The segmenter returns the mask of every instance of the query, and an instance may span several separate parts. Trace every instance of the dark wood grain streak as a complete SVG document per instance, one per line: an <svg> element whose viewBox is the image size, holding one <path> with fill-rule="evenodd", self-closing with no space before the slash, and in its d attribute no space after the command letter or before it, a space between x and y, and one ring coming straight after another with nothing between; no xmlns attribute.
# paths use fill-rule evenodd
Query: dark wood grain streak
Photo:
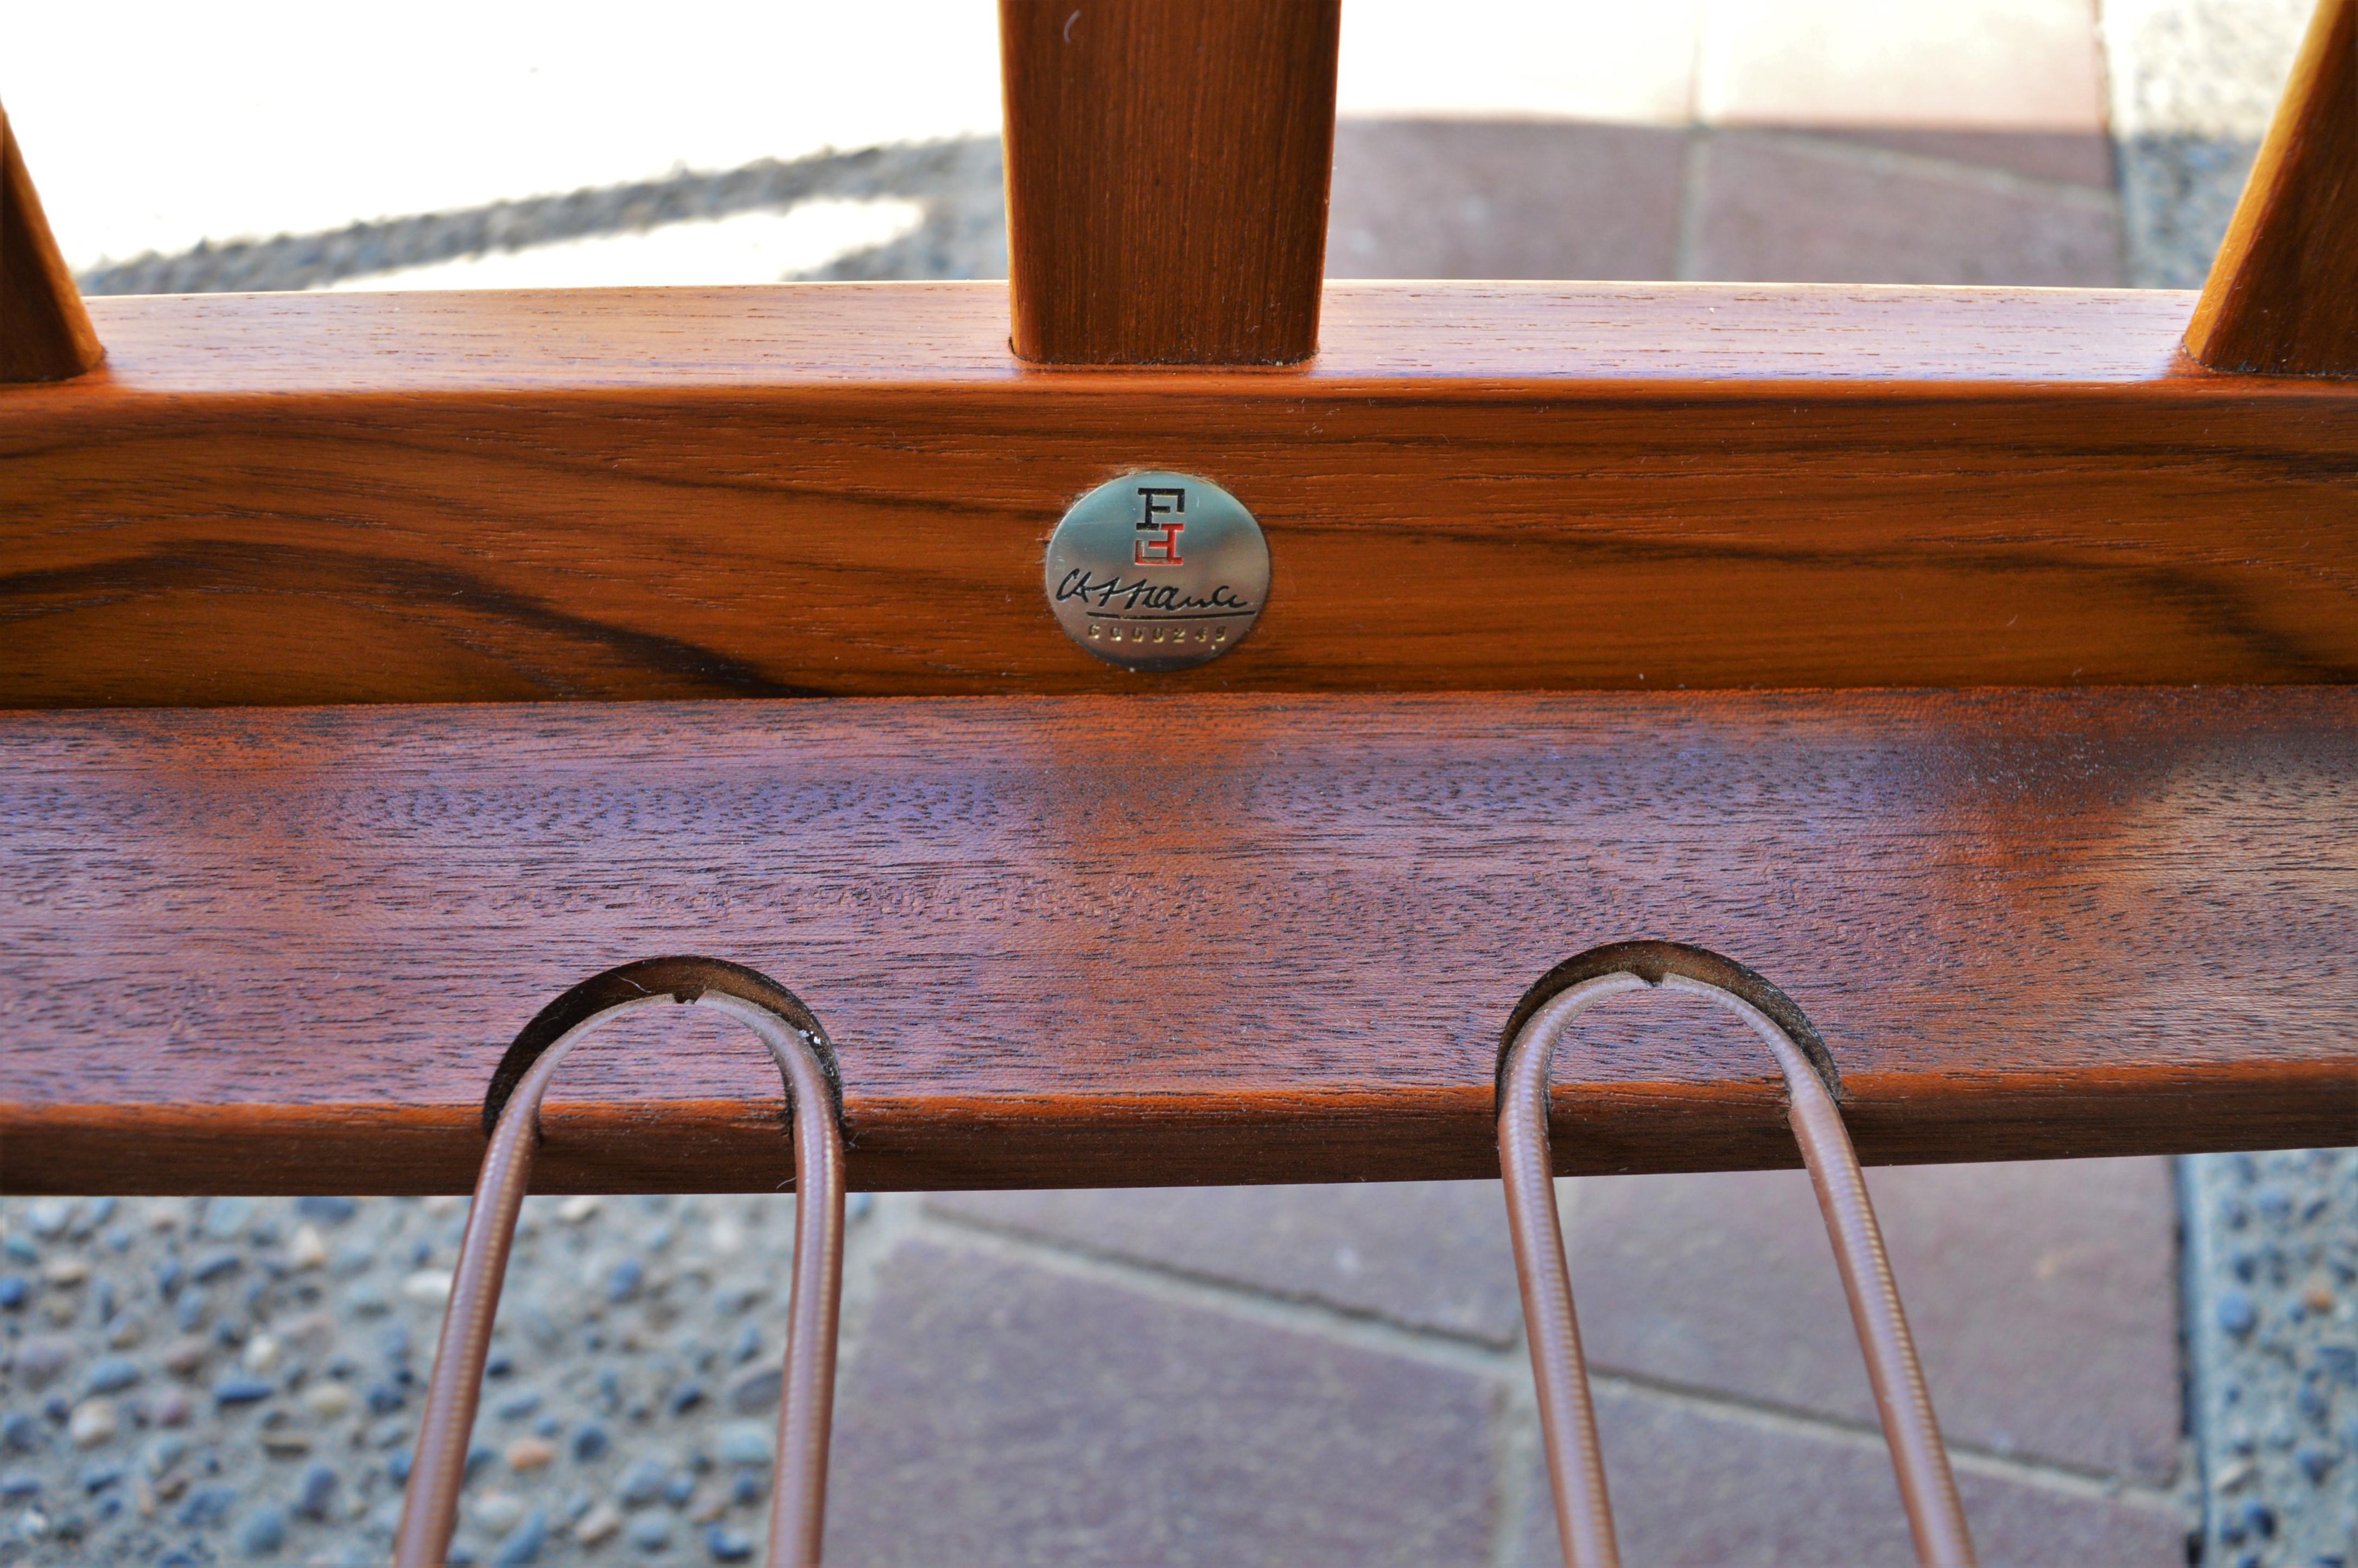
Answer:
<svg viewBox="0 0 2358 1568"><path fill-rule="evenodd" d="M1271 364L1303 361L1316 349L1332 153L1340 0L1137 0L1084 7L1061 0L1000 0L1013 349L1025 360L1057 364Z"/></svg>
<svg viewBox="0 0 2358 1568"><path fill-rule="evenodd" d="M50 231L4 107L0 109L0 384L60 381L82 374L103 360L102 346Z"/></svg>
<svg viewBox="0 0 2358 1568"><path fill-rule="evenodd" d="M2192 357L2216 369L2275 373L2358 376L2358 0L2321 0L2190 325L2186 341Z"/></svg>
<svg viewBox="0 0 2358 1568"><path fill-rule="evenodd" d="M2341 682L2358 675L2358 385L2205 373L2175 349L2189 297L2122 292L1535 285L1337 287L1320 358L1301 369L1236 372L1027 370L1006 349L1001 301L989 286L854 286L563 294L254 297L98 301L114 359L75 384L0 390L0 703L17 707L1024 693ZM1039 583L1044 539L1070 500L1127 467L1201 471L1235 490L1268 529L1276 577L1269 611L1238 653L1191 672L1141 677L1091 659L1055 628Z"/></svg>
<svg viewBox="0 0 2358 1568"><path fill-rule="evenodd" d="M47 1191L464 1190L473 1174L483 1085L513 1033L557 989L617 960L687 950L748 962L793 988L825 1021L840 1051L854 1177L871 1187L972 1187L1479 1176L1496 1170L1489 1087L1499 1033L1522 989L1563 957L1612 938L1682 938L1739 957L1797 998L1838 1059L1860 1148L1870 1161L1958 1161L2349 1142L2358 1132L2358 691L2246 688L2190 691L981 699L28 714L0 720L0 1185ZM568 1064L542 1167L555 1188L759 1189L786 1177L774 1072L720 1021L684 1009ZM1617 1003L1559 1062L1557 1152L1567 1172L1766 1166L1791 1162L1772 1064L1714 1010L1660 995Z"/></svg>

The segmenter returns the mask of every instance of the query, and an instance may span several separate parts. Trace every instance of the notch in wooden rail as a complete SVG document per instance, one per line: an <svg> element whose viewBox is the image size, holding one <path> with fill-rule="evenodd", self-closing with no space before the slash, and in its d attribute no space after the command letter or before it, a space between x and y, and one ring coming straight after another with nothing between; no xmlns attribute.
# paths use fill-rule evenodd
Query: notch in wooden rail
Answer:
<svg viewBox="0 0 2358 1568"><path fill-rule="evenodd" d="M81 374L98 365L104 352L52 236L5 113L0 107L0 384L59 381Z"/></svg>
<svg viewBox="0 0 2358 1568"><path fill-rule="evenodd" d="M1013 349L1022 359L1051 363L1262 364L1302 362L1315 351L1333 140L1339 0L1136 0L1083 7L1073 0L1001 0Z"/></svg>
<svg viewBox="0 0 2358 1568"><path fill-rule="evenodd" d="M2321 0L2188 330L2185 347L2195 359L2215 370L2317 375L2358 375L2358 0Z"/></svg>

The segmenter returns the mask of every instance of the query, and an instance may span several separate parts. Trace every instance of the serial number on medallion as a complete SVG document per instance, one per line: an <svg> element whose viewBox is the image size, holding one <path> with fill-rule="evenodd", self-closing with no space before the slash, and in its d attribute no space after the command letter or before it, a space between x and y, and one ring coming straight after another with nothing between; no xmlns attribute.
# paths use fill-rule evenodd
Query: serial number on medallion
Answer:
<svg viewBox="0 0 2358 1568"><path fill-rule="evenodd" d="M1266 600L1271 575L1267 545L1258 523L1236 497L1208 479L1150 470L1129 474L1090 491L1067 511L1051 537L1045 557L1044 584L1052 611L1066 633L1082 647L1114 665L1142 671L1175 670L1205 663L1237 646L1256 622Z"/></svg>

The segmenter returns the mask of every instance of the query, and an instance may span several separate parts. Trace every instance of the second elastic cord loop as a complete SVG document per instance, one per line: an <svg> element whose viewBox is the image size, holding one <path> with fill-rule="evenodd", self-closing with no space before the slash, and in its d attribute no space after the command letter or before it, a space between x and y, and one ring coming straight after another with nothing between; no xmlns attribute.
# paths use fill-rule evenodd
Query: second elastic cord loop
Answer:
<svg viewBox="0 0 2358 1568"><path fill-rule="evenodd" d="M1593 948L1552 969L1512 1013L1497 1075L1498 1146L1553 1494L1566 1568L1617 1568L1619 1558L1553 1188L1548 1079L1557 1048L1579 1016L1611 996L1658 986L1709 997L1741 1018L1770 1049L1789 1087L1789 1113L1837 1260L1920 1561L1942 1568L1969 1568L1974 1560L1963 1510L1857 1159L1836 1105L1842 1086L1830 1053L1797 1003L1756 972L1705 949L1668 942L1639 942Z"/></svg>

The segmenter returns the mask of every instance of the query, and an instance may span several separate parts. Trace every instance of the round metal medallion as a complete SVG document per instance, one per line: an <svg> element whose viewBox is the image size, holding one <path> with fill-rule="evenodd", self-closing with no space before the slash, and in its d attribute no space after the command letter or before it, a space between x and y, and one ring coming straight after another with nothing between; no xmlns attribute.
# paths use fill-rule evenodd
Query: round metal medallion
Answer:
<svg viewBox="0 0 2358 1568"><path fill-rule="evenodd" d="M1271 569L1265 538L1251 514L1230 492L1206 479L1165 471L1141 471L1107 483L1083 496L1065 514L1048 543L1044 579L1051 607L1065 632L1088 652L1122 667L1146 671L1174 670L1206 663L1236 646L1255 623L1267 597Z"/></svg>

